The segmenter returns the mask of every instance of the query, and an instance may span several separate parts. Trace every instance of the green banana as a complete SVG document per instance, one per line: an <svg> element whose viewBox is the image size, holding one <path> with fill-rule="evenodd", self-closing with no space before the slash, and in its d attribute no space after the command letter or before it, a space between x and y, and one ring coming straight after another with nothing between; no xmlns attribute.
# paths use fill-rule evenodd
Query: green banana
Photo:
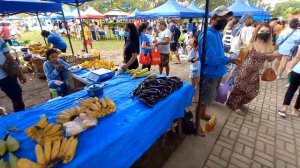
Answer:
<svg viewBox="0 0 300 168"><path fill-rule="evenodd" d="M7 134L6 139L6 145L9 152L13 152L18 150L20 147L20 145L18 141L9 134Z"/></svg>
<svg viewBox="0 0 300 168"><path fill-rule="evenodd" d="M9 167L12 168L16 168L17 163L18 159L14 154L10 153L9 154Z"/></svg>
<svg viewBox="0 0 300 168"><path fill-rule="evenodd" d="M7 149L6 144L4 140L0 139L0 156L2 156L6 153Z"/></svg>
<svg viewBox="0 0 300 168"><path fill-rule="evenodd" d="M9 165L2 159L0 159L0 168L9 168Z"/></svg>

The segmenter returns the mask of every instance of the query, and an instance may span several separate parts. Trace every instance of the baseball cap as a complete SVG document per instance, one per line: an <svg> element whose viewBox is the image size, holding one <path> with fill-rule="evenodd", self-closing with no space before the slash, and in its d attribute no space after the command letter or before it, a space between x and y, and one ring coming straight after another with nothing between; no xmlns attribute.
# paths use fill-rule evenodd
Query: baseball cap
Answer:
<svg viewBox="0 0 300 168"><path fill-rule="evenodd" d="M229 10L228 9L226 6L222 5L223 6L220 6L214 9L212 13L211 12L212 16L216 15L219 16L223 16L227 15L232 16L233 14L233 12Z"/></svg>

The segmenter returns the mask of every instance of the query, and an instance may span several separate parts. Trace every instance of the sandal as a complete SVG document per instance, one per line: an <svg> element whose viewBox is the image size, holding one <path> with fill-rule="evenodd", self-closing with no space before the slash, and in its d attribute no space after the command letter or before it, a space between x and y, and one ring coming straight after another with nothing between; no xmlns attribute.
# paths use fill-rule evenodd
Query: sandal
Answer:
<svg viewBox="0 0 300 168"><path fill-rule="evenodd" d="M286 111L278 110L278 115L284 118L286 117Z"/></svg>
<svg viewBox="0 0 300 168"><path fill-rule="evenodd" d="M210 115L203 115L205 116L201 116L201 119L208 121L212 118L211 117Z"/></svg>

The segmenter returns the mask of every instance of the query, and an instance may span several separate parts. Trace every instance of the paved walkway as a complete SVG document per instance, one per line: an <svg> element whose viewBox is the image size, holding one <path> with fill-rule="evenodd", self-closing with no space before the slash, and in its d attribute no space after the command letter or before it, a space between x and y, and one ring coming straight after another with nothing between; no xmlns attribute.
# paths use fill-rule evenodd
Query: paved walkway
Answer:
<svg viewBox="0 0 300 168"><path fill-rule="evenodd" d="M249 109L247 115L244 117L231 113L209 155L205 163L205 168L246 168L250 167L255 168L272 167L281 168L295 168L300 167L300 117L288 115L285 120L276 114L276 110L280 108L283 101L284 95L286 90L285 86L286 80L285 81L267 82L261 82L260 93L258 97L249 104Z"/></svg>

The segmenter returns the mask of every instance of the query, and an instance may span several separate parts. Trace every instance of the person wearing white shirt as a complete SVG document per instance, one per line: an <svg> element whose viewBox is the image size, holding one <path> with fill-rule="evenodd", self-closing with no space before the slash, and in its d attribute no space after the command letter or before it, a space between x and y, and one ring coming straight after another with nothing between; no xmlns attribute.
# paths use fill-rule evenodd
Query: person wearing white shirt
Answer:
<svg viewBox="0 0 300 168"><path fill-rule="evenodd" d="M198 45L198 41L197 39L193 37L192 43L192 47L190 51L189 50L188 60L190 63L190 73L189 77L193 86L196 90L198 89L199 78L200 74L199 67L200 62L199 59ZM196 95L195 95L193 99L193 102L197 102L198 101ZM197 91L195 92L198 93Z"/></svg>
<svg viewBox="0 0 300 168"><path fill-rule="evenodd" d="M293 59L290 64L289 70L288 70L291 74L291 78L289 87L286 92L282 108L278 111L278 114L283 117L286 117L286 113L289 105L290 105L292 100L295 93L298 89L300 85L300 45L299 45L297 54L296 55ZM299 93L295 103L294 108L292 108L292 110L291 115L295 115L299 116L300 102L300 95Z"/></svg>
<svg viewBox="0 0 300 168"><path fill-rule="evenodd" d="M158 38L159 39L158 42L154 43L154 46L156 46L160 55L161 61L161 65L160 63L159 68L160 74L162 74L163 69L165 66L166 70L166 74L168 77L170 70L169 64L170 50L170 44L172 35L171 31L167 28L167 25L165 21L163 20L161 20L158 25L160 32Z"/></svg>
<svg viewBox="0 0 300 168"><path fill-rule="evenodd" d="M248 45L250 42L251 41L253 32L255 28L252 26L253 22L253 16L250 14L245 14L240 20L233 28L232 33L233 38L231 44L231 49L230 51L237 55L238 55L241 48Z"/></svg>

